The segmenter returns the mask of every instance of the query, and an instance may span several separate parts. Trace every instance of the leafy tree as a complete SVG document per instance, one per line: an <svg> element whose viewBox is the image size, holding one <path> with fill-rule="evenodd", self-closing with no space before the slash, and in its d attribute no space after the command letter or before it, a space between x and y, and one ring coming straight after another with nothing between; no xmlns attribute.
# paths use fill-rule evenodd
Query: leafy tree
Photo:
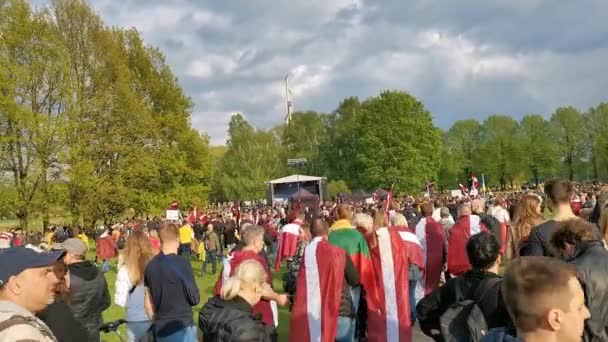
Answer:
<svg viewBox="0 0 608 342"><path fill-rule="evenodd" d="M339 194L342 193L350 193L351 191L345 181L341 180L331 180L327 185L327 189L329 197L334 198Z"/></svg>
<svg viewBox="0 0 608 342"><path fill-rule="evenodd" d="M597 106L590 108L588 112L584 115L585 130L586 134L585 135L588 139L589 156L593 173L593 178L596 179L608 177L608 135L606 135L606 128L608 128L608 103L602 103Z"/></svg>
<svg viewBox="0 0 608 342"><path fill-rule="evenodd" d="M325 139L325 129L322 115L312 111L306 112L297 112L292 114L292 119L290 123L284 126L281 140L283 148L282 159L285 160L293 158L306 158L308 161L307 167L303 170L299 169L295 170L289 170L295 173L301 173L321 176L323 172L323 162L321 159L321 152L324 147L323 143Z"/></svg>
<svg viewBox="0 0 608 342"><path fill-rule="evenodd" d="M254 200L266 198L266 189L265 182L270 180L282 173L285 162L280 157L280 144L275 134L271 131L257 130L246 121L241 114L234 114L229 124L229 138L227 144L228 148L225 154L222 165L223 174L222 181L223 194L226 199L249 199Z"/></svg>
<svg viewBox="0 0 608 342"><path fill-rule="evenodd" d="M480 137L480 144L478 148L478 152L480 159L481 172L484 172L493 183L499 185L504 189L508 183L512 186L517 177L521 177L521 166L520 149L514 138L518 128L518 123L512 118L508 116L493 115L487 118L482 125Z"/></svg>
<svg viewBox="0 0 608 342"><path fill-rule="evenodd" d="M57 40L56 29L45 19L44 12L32 13L27 3L15 0L0 4L0 26L3 33L0 42L0 80L0 125L2 133L1 144L3 168L11 173L17 193L16 216L20 219L22 227L27 229L29 216L36 203L37 196L41 191L44 196L48 195L47 177L51 167L57 163L57 156L64 145L65 129L66 85L68 76L67 62L64 57L65 49ZM44 221L48 225L48 202L42 200L40 204L44 213Z"/></svg>
<svg viewBox="0 0 608 342"><path fill-rule="evenodd" d="M431 115L426 109L422 103L407 93L398 91L384 91L378 97L370 98L363 103L357 118L357 125L354 133L357 138L354 142L354 156L355 164L353 172L357 173L356 186L366 188L387 187L394 183L400 191L416 191L425 184L428 179L434 179L439 171L440 161L437 157L441 151L441 139L440 132L433 124Z"/></svg>
<svg viewBox="0 0 608 342"><path fill-rule="evenodd" d="M576 166L584 156L586 139L585 138L585 126L583 120L583 116L578 110L573 107L562 107L557 109L551 118L551 123L553 127L553 131L554 137L557 143L559 157L566 167L566 171L569 179L574 180Z"/></svg>
<svg viewBox="0 0 608 342"><path fill-rule="evenodd" d="M355 133L355 129L358 121L361 117L361 103L357 97L350 97L343 100L335 111L329 115L323 117L324 125L326 127L325 134L326 142L323 143L324 147L321 151L321 157L326 168L325 175L330 178L345 180L348 185L354 185L357 177L355 167L354 169L356 151L354 148L355 142L358 138Z"/></svg>
<svg viewBox="0 0 608 342"><path fill-rule="evenodd" d="M518 143L522 149L521 154L522 160L534 180L536 185L540 183L541 179L551 176L555 171L557 166L557 147L551 133L550 124L540 115L527 115L522 118L516 138Z"/></svg>
<svg viewBox="0 0 608 342"><path fill-rule="evenodd" d="M480 141L481 127L480 123L476 120L472 119L456 121L449 130L443 135L444 147L442 154L442 165L440 173L440 183L444 186L454 186L455 179L468 179L476 167L475 162L479 160L478 149Z"/></svg>

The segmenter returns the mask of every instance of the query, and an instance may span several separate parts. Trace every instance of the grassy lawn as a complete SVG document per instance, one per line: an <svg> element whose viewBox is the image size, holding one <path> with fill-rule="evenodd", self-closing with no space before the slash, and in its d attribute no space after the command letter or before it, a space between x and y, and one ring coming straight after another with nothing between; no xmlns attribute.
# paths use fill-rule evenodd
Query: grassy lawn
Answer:
<svg viewBox="0 0 608 342"><path fill-rule="evenodd" d="M208 298L212 295L217 275L209 276L209 275L202 277L201 274L202 262L194 259L191 263L194 271L197 284L201 294L201 300L199 305L193 308L193 316L198 326L198 313L201 307L207 302ZM287 341L289 328L289 313L287 309L279 307L279 324L278 329L279 337L279 341ZM124 318L124 309L114 304L103 313L104 320L109 321ZM113 300L116 271L116 263L114 260L111 271L106 273L106 278ZM275 288L278 292L282 292L282 286L281 273L275 273L273 278ZM108 342L121 342L116 334L101 335L101 340ZM124 325L120 331L126 340L126 331ZM94 258L94 254L91 254L91 258ZM218 271L219 274L219 266Z"/></svg>
<svg viewBox="0 0 608 342"><path fill-rule="evenodd" d="M6 219L4 220L0 220L0 229L6 229L15 228L20 226L19 219ZM42 231L42 218L36 219L30 219L28 222L28 229L32 231ZM51 224L56 224L54 225L60 224L71 225L71 218L67 217L51 217L49 220Z"/></svg>

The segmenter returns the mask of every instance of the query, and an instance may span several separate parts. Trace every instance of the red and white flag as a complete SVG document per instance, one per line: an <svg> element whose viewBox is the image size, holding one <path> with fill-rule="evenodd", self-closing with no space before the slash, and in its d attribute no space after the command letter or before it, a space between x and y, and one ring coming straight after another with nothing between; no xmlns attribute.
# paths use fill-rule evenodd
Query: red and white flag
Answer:
<svg viewBox="0 0 608 342"><path fill-rule="evenodd" d="M480 217L476 215L463 215L458 220L450 229L449 239L448 244L447 269L450 274L457 276L471 269L471 267L466 250L466 244L471 236L483 231L488 232L487 228L481 221Z"/></svg>
<svg viewBox="0 0 608 342"><path fill-rule="evenodd" d="M197 220L198 216L198 210L197 206L195 206L188 216L187 219L187 220L190 224L194 224Z"/></svg>
<svg viewBox="0 0 608 342"><path fill-rule="evenodd" d="M415 294L417 302L438 287L440 282L443 265L446 257L445 235L445 231L442 225L437 222L431 217L425 217L419 221L415 228L415 233L422 247L425 265L422 277L418 283Z"/></svg>
<svg viewBox="0 0 608 342"><path fill-rule="evenodd" d="M248 250L231 253L228 257L223 259L223 266L214 288L215 295L219 295L221 291L221 287L229 277L233 275L234 272L241 263L248 260L254 260L258 262L262 265L266 272L267 279L266 280L267 284L272 285L272 279L265 259L257 253ZM278 326L278 314L276 302L262 299L253 307L252 313L257 314L261 314L263 323L268 326Z"/></svg>
<svg viewBox="0 0 608 342"><path fill-rule="evenodd" d="M276 272L280 271L280 266L283 258L292 258L296 254L297 248L297 244L299 235L299 231L302 223L300 220L295 220L295 221L282 227L282 229L278 239L278 246L275 264L275 270Z"/></svg>
<svg viewBox="0 0 608 342"><path fill-rule="evenodd" d="M376 296L372 300L368 300L368 342L412 342L412 331L410 315L409 292L409 267L407 247L403 241L397 230L384 227L376 230L377 242L376 246L370 249L370 255L375 272Z"/></svg>
<svg viewBox="0 0 608 342"><path fill-rule="evenodd" d="M390 214L391 206L393 198L393 190L391 185L391 189L390 187L385 201L384 212L384 214L386 219L386 223L390 226Z"/></svg>
<svg viewBox="0 0 608 342"><path fill-rule="evenodd" d="M297 280L295 299L291 315L289 341L308 341L331 342L335 341L337 330L337 318L339 314L339 307L343 289L346 256L344 250L329 244L326 238L316 237L310 243L305 250Z"/></svg>
<svg viewBox="0 0 608 342"><path fill-rule="evenodd" d="M463 184L459 183L459 187L461 191L464 194L462 195L466 195L468 192L468 190Z"/></svg>
<svg viewBox="0 0 608 342"><path fill-rule="evenodd" d="M478 189L479 187L479 183L477 178L475 172L472 172L471 177L472 190L473 189Z"/></svg>
<svg viewBox="0 0 608 342"><path fill-rule="evenodd" d="M390 228L398 231L400 236L407 247L408 256L409 264L413 264L417 266L421 271L424 271L425 265L423 251L422 246L419 240L413 232L408 229L410 228L403 226L394 226Z"/></svg>

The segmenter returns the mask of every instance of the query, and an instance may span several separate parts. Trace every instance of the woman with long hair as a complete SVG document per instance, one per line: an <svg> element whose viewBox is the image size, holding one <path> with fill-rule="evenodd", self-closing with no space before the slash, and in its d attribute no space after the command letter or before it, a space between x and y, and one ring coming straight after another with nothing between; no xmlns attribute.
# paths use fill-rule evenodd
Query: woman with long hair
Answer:
<svg viewBox="0 0 608 342"><path fill-rule="evenodd" d="M598 222L598 226L602 236L604 245L606 248L608 245L608 202L602 209L601 211L600 218Z"/></svg>
<svg viewBox="0 0 608 342"><path fill-rule="evenodd" d="M137 340L146 333L151 324L144 308L144 284L143 280L145 267L153 255L152 247L149 240L143 231L137 230L132 232L127 240L124 252L124 264L119 270L116 279L115 288L116 288L114 301L118 305L126 308L126 313L128 341L132 342Z"/></svg>
<svg viewBox="0 0 608 342"><path fill-rule="evenodd" d="M220 295L209 299L199 313L199 327L203 336L203 341L231 342L248 341L255 341L263 342L271 341L263 322L253 314L253 307L258 303L268 287L266 280L267 275L265 269L258 261L252 260L242 261L232 276L223 283Z"/></svg>
<svg viewBox="0 0 608 342"><path fill-rule="evenodd" d="M517 207L515 221L511 229L513 233L509 236L510 250L514 252L513 258L517 256L522 245L528 238L531 232L532 228L544 222L544 217L541 211L541 199L536 194L525 194L520 200Z"/></svg>

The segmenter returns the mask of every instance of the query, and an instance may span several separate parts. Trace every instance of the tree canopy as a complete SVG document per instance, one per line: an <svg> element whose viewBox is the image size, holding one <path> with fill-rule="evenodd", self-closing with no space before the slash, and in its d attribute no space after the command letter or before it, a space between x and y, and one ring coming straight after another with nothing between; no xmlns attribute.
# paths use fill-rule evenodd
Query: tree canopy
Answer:
<svg viewBox="0 0 608 342"><path fill-rule="evenodd" d="M0 187L4 195L0 202L0 216L20 218L24 228L32 215L42 215L45 227L49 221L49 212L57 206L64 208L76 222L87 225L114 219L127 212L143 215L158 215L175 198L186 207L213 201L259 199L266 198L266 181L295 173L328 177L330 195L352 190L367 190L394 185L397 193L424 191L427 181L436 181L442 190L469 182L471 173L483 174L487 184L504 188L526 182L540 183L549 177L557 175L576 180L608 178L608 104L602 103L585 111L571 106L557 108L553 113L529 114L518 120L509 115L492 115L481 121L470 119L458 121L444 131L435 126L433 116L421 101L405 91L388 90L366 99L349 97L337 102L336 109L329 113L306 111L293 113L290 123L268 128L255 127L243 114L236 113L231 117L225 146L210 147L209 137L193 128L190 119L193 103L183 90L160 50L145 44L137 30L107 26L85 2L73 0L53 0L48 6L33 10L26 0L0 0ZM307 164L300 168L289 167L286 160L305 157Z"/></svg>

